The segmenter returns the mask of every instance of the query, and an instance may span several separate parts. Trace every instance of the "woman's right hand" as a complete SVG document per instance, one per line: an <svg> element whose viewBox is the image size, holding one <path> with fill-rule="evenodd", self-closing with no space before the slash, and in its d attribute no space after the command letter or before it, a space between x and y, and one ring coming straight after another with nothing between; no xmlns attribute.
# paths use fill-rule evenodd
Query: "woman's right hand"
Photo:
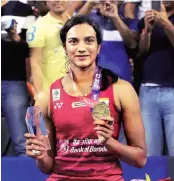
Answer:
<svg viewBox="0 0 174 181"><path fill-rule="evenodd" d="M41 140L38 140L35 135L29 134L31 133L27 133L24 135L27 140L26 143L26 155L34 158L38 160L42 160L44 158L46 151L44 144L45 143Z"/></svg>

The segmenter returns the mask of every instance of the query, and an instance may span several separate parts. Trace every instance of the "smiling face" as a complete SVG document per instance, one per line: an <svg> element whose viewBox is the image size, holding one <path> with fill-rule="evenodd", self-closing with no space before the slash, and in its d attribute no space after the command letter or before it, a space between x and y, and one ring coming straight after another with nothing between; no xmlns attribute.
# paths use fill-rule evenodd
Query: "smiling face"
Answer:
<svg viewBox="0 0 174 181"><path fill-rule="evenodd" d="M67 33L66 40L65 49L69 58L70 62L70 66L71 64L74 66L80 69L83 69L91 66L95 64L96 62L96 58L100 50L100 46L98 45L97 40L96 33L92 26L91 26L87 24L81 24L73 26Z"/></svg>

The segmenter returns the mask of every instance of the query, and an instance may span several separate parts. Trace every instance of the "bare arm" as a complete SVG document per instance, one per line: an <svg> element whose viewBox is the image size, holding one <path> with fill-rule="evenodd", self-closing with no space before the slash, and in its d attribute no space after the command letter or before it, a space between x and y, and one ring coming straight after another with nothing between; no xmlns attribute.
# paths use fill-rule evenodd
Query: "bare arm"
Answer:
<svg viewBox="0 0 174 181"><path fill-rule="evenodd" d="M70 8L68 8L68 14L72 16L76 11L77 10L83 6L83 2L81 1L71 1Z"/></svg>
<svg viewBox="0 0 174 181"><path fill-rule="evenodd" d="M120 17L118 13L118 8L116 4L114 3L104 3L101 7L101 11L100 9L101 14L111 19L119 31L122 37L124 42L129 48L133 49L137 47L138 35L135 31L131 30L123 21Z"/></svg>
<svg viewBox="0 0 174 181"><path fill-rule="evenodd" d="M145 15L144 20L145 27L140 36L139 45L138 43L138 48L137 57L141 57L141 56L149 51L151 43L151 38L152 30L154 26L155 14L151 11L147 11Z"/></svg>
<svg viewBox="0 0 174 181"><path fill-rule="evenodd" d="M78 15L86 15L90 13L91 13L91 12L95 5L95 3L91 1L87 1L81 8L78 13Z"/></svg>
<svg viewBox="0 0 174 181"><path fill-rule="evenodd" d="M140 34L140 38L138 46L137 57L140 57L149 51L150 46L151 42L151 32L147 32L146 30Z"/></svg>
<svg viewBox="0 0 174 181"><path fill-rule="evenodd" d="M31 72L34 86L36 93L38 93L42 91L43 89L42 84L43 74L41 68L41 63L43 55L43 48L31 48L31 54L30 52L31 58L30 57L31 67Z"/></svg>
<svg viewBox="0 0 174 181"><path fill-rule="evenodd" d="M168 19L164 19L162 23L163 23L164 30L167 36L173 47L174 47L174 26Z"/></svg>
<svg viewBox="0 0 174 181"><path fill-rule="evenodd" d="M146 151L145 134L140 111L140 107L138 97L135 92L133 88L130 84L125 81L121 80L119 80L114 86L114 95L117 106L119 102L122 114L123 124L126 138L127 138L128 145L125 145L119 142L113 138L109 139L106 144L107 148L116 154L122 160L134 166L139 167L143 167L146 162ZM119 101L118 101L118 97L119 97Z"/></svg>
<svg viewBox="0 0 174 181"><path fill-rule="evenodd" d="M27 81L30 82L31 74L31 72L30 59L28 58L25 59L26 65L26 73Z"/></svg>
<svg viewBox="0 0 174 181"><path fill-rule="evenodd" d="M169 18L168 20L169 16L170 16L174 14L174 10L172 10L169 12L167 12L165 7L162 3L161 7L161 11L160 12L153 10L152 9L152 13L156 14L155 15L155 23L163 28L164 28L164 30L167 36L173 47L174 47L174 24L171 23L173 22L170 22Z"/></svg>
<svg viewBox="0 0 174 181"><path fill-rule="evenodd" d="M45 173L50 173L52 170L54 165L54 161L56 152L55 144L56 146L55 139L55 129L52 120L50 119L49 96L49 90L47 90L47 91L39 93L39 94L35 103L36 106L37 104L40 108L41 112L42 112L46 127L48 134L49 139L51 146L51 150L47 151L44 156L43 159L39 159L37 160L37 164L41 171Z"/></svg>
<svg viewBox="0 0 174 181"><path fill-rule="evenodd" d="M111 20L113 20L113 22L119 31L122 37L124 42L127 46L128 47L132 49L136 48L137 46L138 36L137 32L136 32L132 30L123 22L119 16L117 16Z"/></svg>

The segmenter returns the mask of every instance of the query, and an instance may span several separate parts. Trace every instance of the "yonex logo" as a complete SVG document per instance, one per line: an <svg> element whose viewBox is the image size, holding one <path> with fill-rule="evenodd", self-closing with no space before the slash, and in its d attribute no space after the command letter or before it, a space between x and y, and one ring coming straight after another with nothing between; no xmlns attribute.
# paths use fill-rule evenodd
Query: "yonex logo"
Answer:
<svg viewBox="0 0 174 181"><path fill-rule="evenodd" d="M60 109L62 107L63 103L63 102L59 103L56 103L56 106L55 104L54 109L58 109L56 108Z"/></svg>

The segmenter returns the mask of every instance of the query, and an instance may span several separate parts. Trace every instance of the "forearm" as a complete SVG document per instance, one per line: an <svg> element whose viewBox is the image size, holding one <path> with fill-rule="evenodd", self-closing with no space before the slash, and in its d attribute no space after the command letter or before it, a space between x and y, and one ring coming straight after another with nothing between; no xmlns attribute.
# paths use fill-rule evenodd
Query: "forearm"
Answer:
<svg viewBox="0 0 174 181"><path fill-rule="evenodd" d="M71 4L70 8L68 8L68 11L69 15L73 16L74 13L82 7L84 3L80 1L72 1Z"/></svg>
<svg viewBox="0 0 174 181"><path fill-rule="evenodd" d="M38 93L42 91L43 89L42 83L43 81L43 75L40 65L38 63L31 63L31 72L33 83L36 93ZM32 62L32 58L31 61Z"/></svg>
<svg viewBox="0 0 174 181"><path fill-rule="evenodd" d="M151 42L151 35L150 31L149 33L146 31L145 31L141 33L140 38L139 44L138 47L137 57L140 57L148 52L150 48Z"/></svg>
<svg viewBox="0 0 174 181"><path fill-rule="evenodd" d="M168 37L168 38L174 48L174 26L169 20L168 22L164 24L164 28L165 32Z"/></svg>
<svg viewBox="0 0 174 181"><path fill-rule="evenodd" d="M135 33L136 35L136 33L129 29L129 27L123 22L119 16L119 15L114 18L112 20L115 26L116 26L120 33L122 37L124 42L128 47L132 49L135 48L136 48L137 44L137 39Z"/></svg>
<svg viewBox="0 0 174 181"><path fill-rule="evenodd" d="M25 63L26 61L26 73L27 81L30 82L31 74L30 60L29 58L26 58Z"/></svg>
<svg viewBox="0 0 174 181"><path fill-rule="evenodd" d="M116 154L119 158L127 163L136 167L143 167L146 162L146 156L145 152L142 148L136 147L125 145L119 142L113 138L110 138L106 143L106 147L112 152Z"/></svg>
<svg viewBox="0 0 174 181"><path fill-rule="evenodd" d="M93 3L92 3L88 1L88 2L85 3L80 10L79 9L78 15L86 15L90 13L93 8L94 4L93 6Z"/></svg>
<svg viewBox="0 0 174 181"><path fill-rule="evenodd" d="M37 165L42 172L48 174L52 171L54 164L54 159L50 156L48 155L44 157L45 158L41 160L37 160Z"/></svg>

